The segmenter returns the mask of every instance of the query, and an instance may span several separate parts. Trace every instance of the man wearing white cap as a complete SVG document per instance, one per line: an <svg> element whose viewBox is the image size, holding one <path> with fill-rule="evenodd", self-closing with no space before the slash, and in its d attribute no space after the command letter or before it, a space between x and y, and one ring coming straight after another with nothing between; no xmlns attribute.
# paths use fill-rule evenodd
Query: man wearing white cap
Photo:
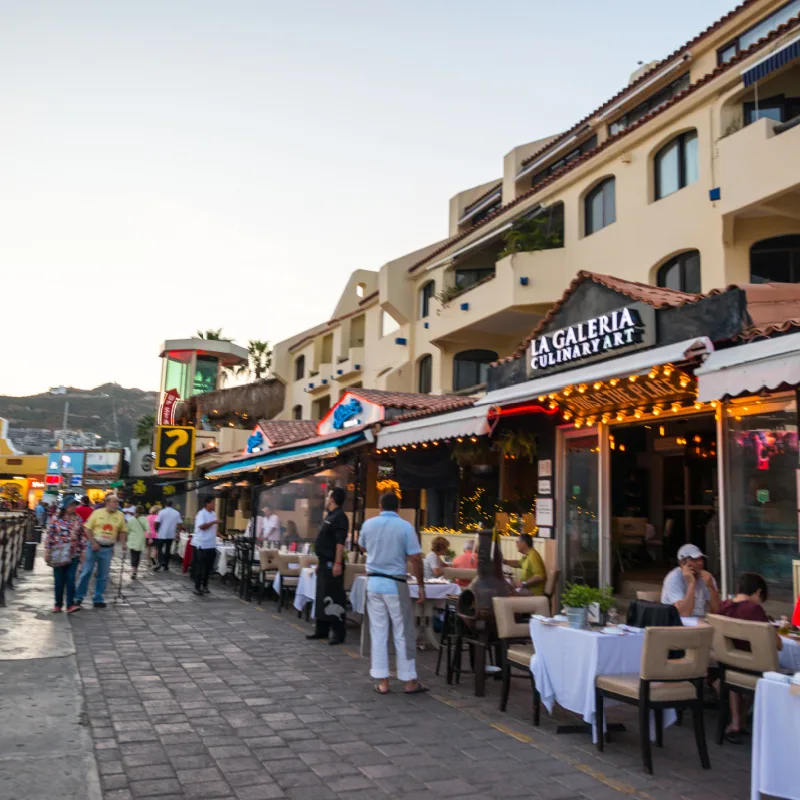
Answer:
<svg viewBox="0 0 800 800"><path fill-rule="evenodd" d="M718 613L721 603L720 596L713 576L705 569L704 554L695 544L685 544L679 548L677 555L679 565L668 573L663 582L661 600L663 604L675 605L682 617L703 617L708 613Z"/></svg>

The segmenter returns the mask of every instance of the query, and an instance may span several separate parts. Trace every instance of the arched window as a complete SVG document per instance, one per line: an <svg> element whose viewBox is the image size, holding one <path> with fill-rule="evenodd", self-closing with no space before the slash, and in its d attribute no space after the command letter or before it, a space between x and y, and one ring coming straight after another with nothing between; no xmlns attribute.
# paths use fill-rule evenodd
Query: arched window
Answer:
<svg viewBox="0 0 800 800"><path fill-rule="evenodd" d="M427 394L432 391L432 356L429 354L421 357L418 363L418 393Z"/></svg>
<svg viewBox="0 0 800 800"><path fill-rule="evenodd" d="M302 405L298 405L293 406L292 415L293 420L303 420L303 412Z"/></svg>
<svg viewBox="0 0 800 800"><path fill-rule="evenodd" d="M295 360L295 380L302 380L305 376L305 357L302 355Z"/></svg>
<svg viewBox="0 0 800 800"><path fill-rule="evenodd" d="M585 221L585 236L590 235L615 222L616 218L615 197L615 178L611 177L604 180L587 194L584 201Z"/></svg>
<svg viewBox="0 0 800 800"><path fill-rule="evenodd" d="M655 199L659 200L697 181L699 176L698 153L698 137L695 129L683 133L674 138L657 152L654 159Z"/></svg>
<svg viewBox="0 0 800 800"><path fill-rule="evenodd" d="M453 391L461 391L487 382L489 364L497 360L497 353L489 350L475 349L458 353L454 358Z"/></svg>
<svg viewBox="0 0 800 800"><path fill-rule="evenodd" d="M659 268L657 275L657 286L689 293L701 293L700 253L696 250L689 250L670 259Z"/></svg>
<svg viewBox="0 0 800 800"><path fill-rule="evenodd" d="M421 319L429 316L430 310L430 303L434 296L435 292L435 281L429 281L422 286L419 292L420 300L420 310L419 315Z"/></svg>
<svg viewBox="0 0 800 800"><path fill-rule="evenodd" d="M750 279L752 283L777 282L800 283L800 235L794 234L765 239L753 245L750 252Z"/></svg>

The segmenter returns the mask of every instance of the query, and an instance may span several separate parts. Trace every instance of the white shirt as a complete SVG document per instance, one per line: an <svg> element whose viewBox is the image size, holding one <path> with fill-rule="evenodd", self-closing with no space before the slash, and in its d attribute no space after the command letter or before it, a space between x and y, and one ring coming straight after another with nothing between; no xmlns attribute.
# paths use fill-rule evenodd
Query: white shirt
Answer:
<svg viewBox="0 0 800 800"><path fill-rule="evenodd" d="M661 604L673 605L684 600L688 587L688 583L682 572L680 567L676 567L665 576L662 588ZM704 617L707 611L710 598L710 592L704 581L698 576L695 586L695 601L691 616ZM715 579L713 586L717 587Z"/></svg>
<svg viewBox="0 0 800 800"><path fill-rule="evenodd" d="M176 535L176 530L177 526L181 521L181 515L177 510L171 507L165 507L159 513L156 518L156 524L158 524L158 539L174 539Z"/></svg>
<svg viewBox="0 0 800 800"><path fill-rule="evenodd" d="M215 511L208 511L204 508L199 511L195 519L194 533L192 539L192 544L195 548L204 549L209 549L216 548L217 530L217 516ZM215 523L203 531L200 527L210 522Z"/></svg>
<svg viewBox="0 0 800 800"><path fill-rule="evenodd" d="M123 509L123 513L127 523L135 516L135 506L129 506Z"/></svg>
<svg viewBox="0 0 800 800"><path fill-rule="evenodd" d="M273 542L279 542L281 538L281 530L280 521L278 515L274 513L269 516L259 518L259 530L258 539Z"/></svg>

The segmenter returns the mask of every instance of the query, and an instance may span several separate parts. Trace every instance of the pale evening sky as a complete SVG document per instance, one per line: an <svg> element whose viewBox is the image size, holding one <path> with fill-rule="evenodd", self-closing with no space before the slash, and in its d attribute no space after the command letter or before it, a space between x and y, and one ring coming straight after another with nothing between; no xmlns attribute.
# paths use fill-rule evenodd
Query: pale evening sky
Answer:
<svg viewBox="0 0 800 800"><path fill-rule="evenodd" d="M385 4L360 0L142 0L110 3L105 0L0 0L1 113L0 118L0 335L4 349L0 394L28 395L61 383L86 388L111 380L145 389L158 388L160 341L217 326L244 345L249 338L280 340L329 317L352 269L372 269L446 235L448 198L460 190L501 176L502 156L515 146L567 128L621 88L638 64L670 53L730 9L735 0L673 0L668 6L632 0L548 2L541 0L409 0Z"/></svg>

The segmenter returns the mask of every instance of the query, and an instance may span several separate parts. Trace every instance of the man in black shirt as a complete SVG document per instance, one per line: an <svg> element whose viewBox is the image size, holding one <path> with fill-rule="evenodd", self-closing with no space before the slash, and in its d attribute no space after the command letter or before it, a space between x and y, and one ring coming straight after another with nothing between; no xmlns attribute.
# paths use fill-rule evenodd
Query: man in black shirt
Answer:
<svg viewBox="0 0 800 800"><path fill-rule="evenodd" d="M324 519L315 544L315 552L318 557L316 603L316 631L306 637L310 639L326 639L330 636L329 645L337 645L345 642L346 624L345 614L346 608L346 596L344 586L344 558L345 544L349 526L349 521L343 509L346 495L344 489L336 487L328 493L326 504L327 514Z"/></svg>

